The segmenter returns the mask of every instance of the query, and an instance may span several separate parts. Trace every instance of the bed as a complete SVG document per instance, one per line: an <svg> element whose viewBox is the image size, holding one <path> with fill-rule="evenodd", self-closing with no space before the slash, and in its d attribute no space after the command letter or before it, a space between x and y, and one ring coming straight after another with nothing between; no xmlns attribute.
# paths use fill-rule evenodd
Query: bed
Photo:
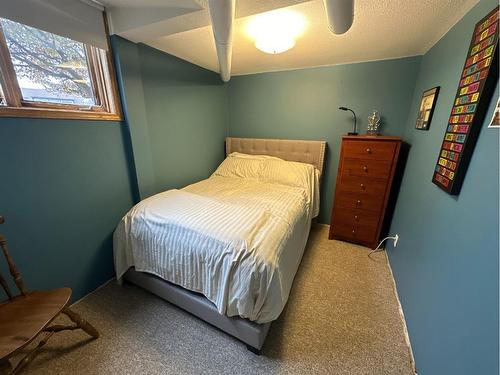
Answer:
<svg viewBox="0 0 500 375"><path fill-rule="evenodd" d="M227 137L226 142L226 158L211 177L178 190L174 189L147 198L132 208L122 219L114 233L114 259L117 279L131 282L180 307L242 341L255 353L259 353L272 321L278 318L285 305L308 238L311 222L319 211L319 181L323 167L326 143L322 141L275 140Z"/></svg>

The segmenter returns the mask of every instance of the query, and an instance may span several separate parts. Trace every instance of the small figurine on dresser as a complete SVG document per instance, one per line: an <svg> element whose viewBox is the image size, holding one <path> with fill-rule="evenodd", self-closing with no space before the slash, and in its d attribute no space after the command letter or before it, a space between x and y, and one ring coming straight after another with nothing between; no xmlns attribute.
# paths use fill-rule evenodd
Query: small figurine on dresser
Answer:
<svg viewBox="0 0 500 375"><path fill-rule="evenodd" d="M379 111L374 110L373 111L372 115L368 117L368 120L367 135L372 135L374 136L379 135L380 123L380 116L378 112Z"/></svg>

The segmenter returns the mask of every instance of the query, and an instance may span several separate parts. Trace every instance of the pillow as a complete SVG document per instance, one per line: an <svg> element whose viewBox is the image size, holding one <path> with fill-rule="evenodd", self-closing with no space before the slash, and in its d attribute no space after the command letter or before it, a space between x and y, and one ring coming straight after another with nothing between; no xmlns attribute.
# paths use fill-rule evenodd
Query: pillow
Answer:
<svg viewBox="0 0 500 375"><path fill-rule="evenodd" d="M230 156L227 157L235 157L251 159L262 160L272 159L279 160L283 160L277 157L266 155L259 155L247 154L236 152L234 152L228 155Z"/></svg>
<svg viewBox="0 0 500 375"><path fill-rule="evenodd" d="M253 155L238 153L235 152L230 154L219 166L212 176L232 177L256 179L260 182L272 183L302 188L305 192L308 205L312 208L312 217L318 216L319 210L319 171L312 165L303 163L286 161L275 157L264 155Z"/></svg>
<svg viewBox="0 0 500 375"><path fill-rule="evenodd" d="M267 160L263 161L263 165L259 175L259 181L296 187L304 189L308 205L312 208L311 217L316 217L319 213L319 171L313 165L304 163L286 161L279 159L277 160Z"/></svg>
<svg viewBox="0 0 500 375"><path fill-rule="evenodd" d="M311 178L315 173L315 168L310 164L286 161L276 158L274 159L265 160L259 175L261 181L265 182L274 183L296 187L306 188L307 189L311 187Z"/></svg>
<svg viewBox="0 0 500 375"><path fill-rule="evenodd" d="M257 179L261 170L263 161L257 158L253 158L252 155L247 155L243 154L235 155L237 153L232 153L221 163L217 169L213 174L213 176L231 177L253 178ZM239 156L244 155L246 156Z"/></svg>

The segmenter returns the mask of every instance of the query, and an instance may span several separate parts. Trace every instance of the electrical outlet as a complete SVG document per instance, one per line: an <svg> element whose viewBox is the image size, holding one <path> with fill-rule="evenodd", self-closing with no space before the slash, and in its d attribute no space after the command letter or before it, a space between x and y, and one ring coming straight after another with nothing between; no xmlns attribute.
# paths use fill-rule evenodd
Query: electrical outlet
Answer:
<svg viewBox="0 0 500 375"><path fill-rule="evenodd" d="M399 235L397 233L394 238L394 242L393 243L394 247L397 247L397 244L399 239Z"/></svg>

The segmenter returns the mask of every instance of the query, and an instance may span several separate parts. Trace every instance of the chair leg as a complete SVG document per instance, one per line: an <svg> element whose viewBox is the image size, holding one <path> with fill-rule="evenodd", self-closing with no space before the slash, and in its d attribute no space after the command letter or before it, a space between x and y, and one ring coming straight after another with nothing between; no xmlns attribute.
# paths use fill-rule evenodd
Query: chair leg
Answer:
<svg viewBox="0 0 500 375"><path fill-rule="evenodd" d="M68 307L65 307L62 311L62 313L66 315L72 321L77 324L79 328L80 328L84 331L89 335L95 338L99 338L99 333L92 325L82 318L81 319L80 315L73 311Z"/></svg>
<svg viewBox="0 0 500 375"><path fill-rule="evenodd" d="M14 375L21 373L24 368L35 358L39 351L47 342L53 334L53 332L50 332L40 341L36 347L23 358L21 360L16 366L9 374Z"/></svg>
<svg viewBox="0 0 500 375"><path fill-rule="evenodd" d="M7 359L3 359L1 360L0 361L0 374L8 374L11 372L12 368L12 366L9 360Z"/></svg>

